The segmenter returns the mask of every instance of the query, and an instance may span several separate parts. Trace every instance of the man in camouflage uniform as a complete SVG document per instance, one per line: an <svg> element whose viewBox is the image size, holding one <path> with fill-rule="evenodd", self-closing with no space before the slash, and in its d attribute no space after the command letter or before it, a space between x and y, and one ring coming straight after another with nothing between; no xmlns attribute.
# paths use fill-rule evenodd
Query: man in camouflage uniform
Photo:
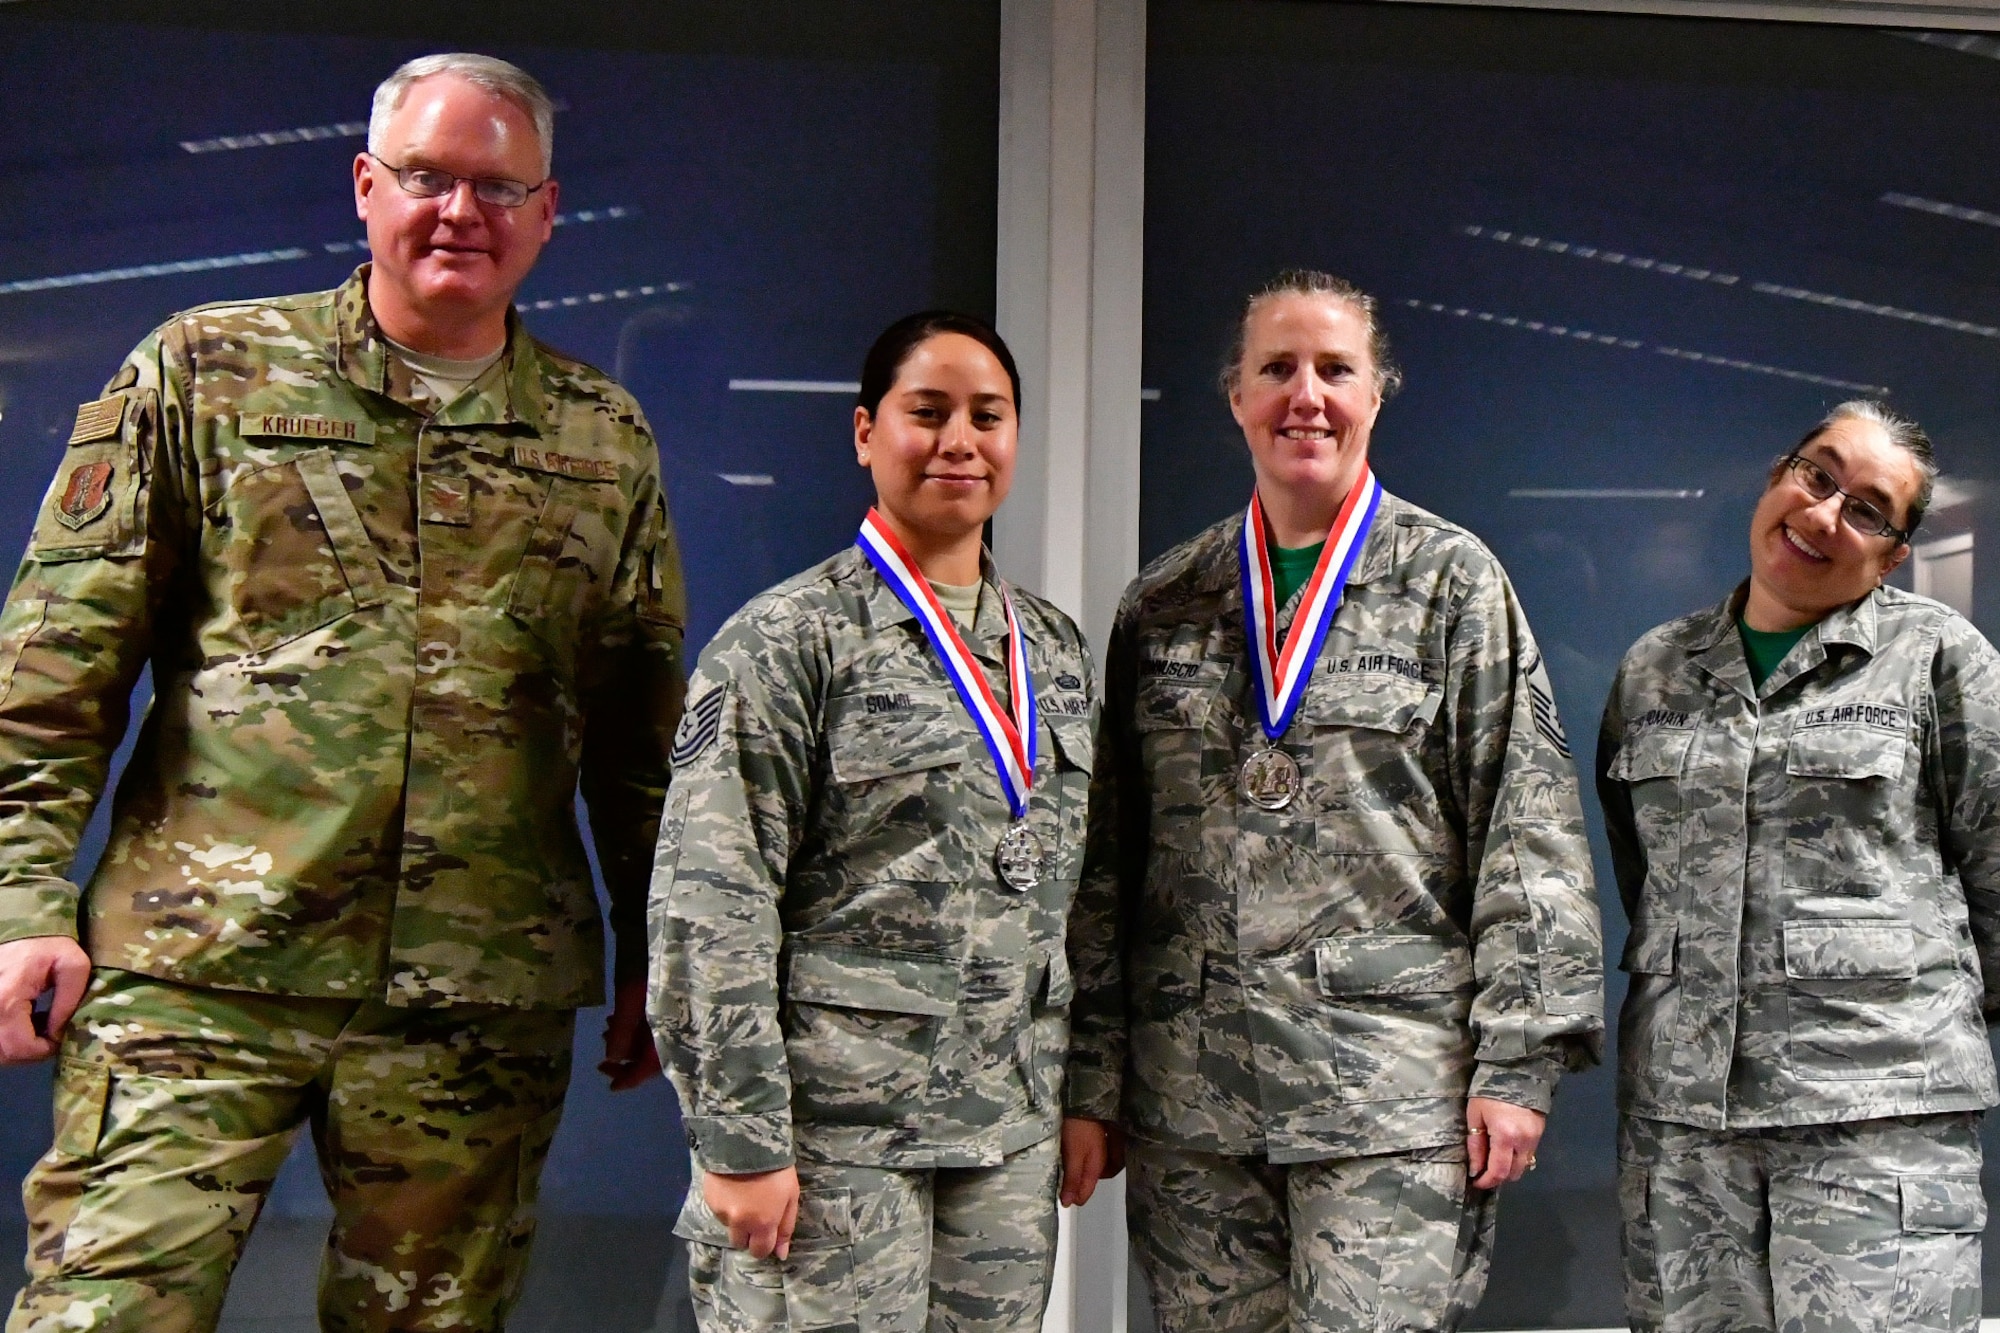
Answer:
<svg viewBox="0 0 2000 1333"><path fill-rule="evenodd" d="M1843 405L1776 467L1752 523L1751 579L1717 606L1653 629L1628 651L1607 704L1598 750L1598 783L1619 886L1632 925L1621 965L1632 977L1620 1027L1620 1166L1629 1316L1642 1333L1976 1329L1980 1313L1980 1238L1986 1219L1977 1113L2000 1100L1986 1027L2000 1007L2000 658L1974 627L1944 605L1880 585L1906 555L1935 473L1928 443L1912 424L1864 401Z"/></svg>
<svg viewBox="0 0 2000 1333"><path fill-rule="evenodd" d="M9 1332L211 1329L233 1264L299 1125L310 1123L336 1213L321 1274L321 1326L340 1329L498 1329L526 1262L537 1182L568 1080L574 1009L602 998L602 926L572 806L580 774L618 931L618 1005L606 1051L618 1084L644 1077L642 889L679 705L682 592L654 443L631 399L600 373L537 344L510 307L553 222L548 97L519 69L482 57L431 57L402 68L380 90L355 189L375 258L337 291L201 308L170 320L142 343L78 420L0 623L0 1053L12 1062L58 1052L55 1143L26 1181L31 1273ZM109 847L85 891L64 878L126 722L129 693L150 664L155 697L116 798ZM29 1031L29 1000L53 984L48 1038Z"/></svg>
<svg viewBox="0 0 2000 1333"><path fill-rule="evenodd" d="M856 547L751 600L703 651L680 734L652 892L651 1016L683 1107L696 1176L676 1232L690 1242L691 1285L703 1333L836 1329L1035 1331L1047 1300L1056 1236L1057 1136L1071 988L1062 931L1082 860L1094 712L1093 667L1074 623L1042 598L1011 588L1039 710L1039 756L1023 824L1040 849L1039 863L1025 879L999 864L995 849L1016 825L992 758L917 617ZM704 1176L753 1177L797 1170L797 1225L775 1254L755 1233L735 1239L705 1195ZM937 587L972 656L997 701L1010 697L1001 581L982 557L976 584ZM966 533L976 556L979 522Z"/></svg>
<svg viewBox="0 0 2000 1333"><path fill-rule="evenodd" d="M1121 1121L1130 1135L1132 1236L1165 1331L1451 1328L1480 1298L1490 1249L1493 1186L1527 1169L1560 1073L1594 1059L1601 1036L1601 942L1575 778L1536 643L1499 563L1465 530L1386 493L1356 558L1293 722L1272 745L1292 759L1300 788L1280 809L1264 808L1245 790L1244 760L1266 742L1253 697L1238 545L1242 511L1155 560L1126 591L1110 640L1086 869L1069 930L1076 985L1067 1113L1081 1121ZM1336 443L1346 468L1328 488L1336 504L1363 475L1369 426L1394 378L1368 297L1331 275L1290 273L1250 300L1229 386L1267 506ZM1274 598L1280 642L1308 592Z"/></svg>

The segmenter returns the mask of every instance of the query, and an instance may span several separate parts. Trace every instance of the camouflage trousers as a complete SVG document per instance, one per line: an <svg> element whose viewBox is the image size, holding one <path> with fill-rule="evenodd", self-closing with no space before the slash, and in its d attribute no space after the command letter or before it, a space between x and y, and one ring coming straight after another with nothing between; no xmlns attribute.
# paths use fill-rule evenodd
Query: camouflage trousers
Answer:
<svg viewBox="0 0 2000 1333"><path fill-rule="evenodd" d="M1056 1199L1060 1140L1053 1136L988 1168L888 1169L800 1161L801 1203L787 1261L757 1259L728 1245L728 1232L703 1201L698 1170L675 1232L689 1242L690 1290L701 1333L802 1333L806 1330L848 1330L858 1333L1037 1333L1047 1303L1057 1236Z"/></svg>
<svg viewBox="0 0 2000 1333"><path fill-rule="evenodd" d="M1939 1114L1823 1125L1718 1131L1631 1117L1620 1119L1619 1183L1629 1320L1638 1333L1872 1333L1876 1331L1973 1333L1980 1318L1981 1233L1986 1219L1977 1116Z"/></svg>
<svg viewBox="0 0 2000 1333"><path fill-rule="evenodd" d="M1128 1151L1128 1217L1135 1254L1148 1280L1162 1333L1317 1333L1454 1329L1483 1296L1493 1233L1495 1195L1469 1188L1463 1146L1281 1165L1256 1157L1223 1156L1147 1142L1133 1142Z"/></svg>
<svg viewBox="0 0 2000 1333"><path fill-rule="evenodd" d="M282 998L183 986L100 967L66 1038L55 1080L55 1142L25 1180L30 1275L7 1324L8 1333L193 1333L216 1326L231 1271L299 1126L309 1123L335 1214L320 1272L320 1325L325 1330L498 1330L525 1268L539 1175L558 1121L570 1065L572 1013L465 1006L410 1010L369 1002Z"/></svg>

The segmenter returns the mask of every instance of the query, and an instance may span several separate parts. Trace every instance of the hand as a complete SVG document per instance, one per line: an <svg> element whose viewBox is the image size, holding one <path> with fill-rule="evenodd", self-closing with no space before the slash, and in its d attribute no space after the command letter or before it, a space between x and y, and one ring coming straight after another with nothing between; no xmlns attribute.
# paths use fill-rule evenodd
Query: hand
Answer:
<svg viewBox="0 0 2000 1333"><path fill-rule="evenodd" d="M57 1051L67 1024L84 996L91 969L89 957L75 940L65 936L41 936L14 940L0 945L0 1065L38 1061L49 1057ZM54 995L47 1022L47 1036L36 1034L31 1009L37 997L52 988Z"/></svg>
<svg viewBox="0 0 2000 1333"><path fill-rule="evenodd" d="M1117 1176L1124 1169L1125 1139L1123 1129L1116 1124L1083 1117L1065 1117L1061 1129L1061 1150L1063 1169L1060 1202L1065 1206L1078 1207L1088 1202L1100 1180Z"/></svg>
<svg viewBox="0 0 2000 1333"><path fill-rule="evenodd" d="M700 1179L704 1198L713 1214L728 1228L732 1248L745 1249L758 1260L775 1254L780 1260L787 1258L799 1208L800 1183L795 1167L789 1166L770 1171L739 1175L705 1172Z"/></svg>
<svg viewBox="0 0 2000 1333"><path fill-rule="evenodd" d="M1537 1146L1546 1125L1546 1114L1494 1099L1473 1097L1467 1105L1467 1141L1470 1183L1474 1188L1489 1190L1519 1179L1534 1165Z"/></svg>
<svg viewBox="0 0 2000 1333"><path fill-rule="evenodd" d="M661 1073L659 1056L645 1012L646 984L642 979L617 984L614 989L614 1004L604 1029L605 1058L598 1066L599 1071L608 1077L610 1089L615 1092L638 1086Z"/></svg>

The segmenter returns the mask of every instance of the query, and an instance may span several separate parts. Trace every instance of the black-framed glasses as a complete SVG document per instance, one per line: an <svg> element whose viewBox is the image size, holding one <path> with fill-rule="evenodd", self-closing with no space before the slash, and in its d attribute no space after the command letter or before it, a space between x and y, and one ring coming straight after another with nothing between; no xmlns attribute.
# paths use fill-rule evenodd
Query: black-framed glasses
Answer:
<svg viewBox="0 0 2000 1333"><path fill-rule="evenodd" d="M1819 503L1837 494L1843 497L1840 513L1842 519L1850 528L1864 536L1886 536L1900 543L1908 539L1909 532L1891 523L1875 504L1843 490L1832 475L1810 458L1796 452L1784 458L1783 463L1803 490Z"/></svg>
<svg viewBox="0 0 2000 1333"><path fill-rule="evenodd" d="M434 198L450 194L461 180L471 185L476 199L484 203L507 208L518 208L549 183L548 178L533 186L512 179L460 177L437 168L421 166L396 167L370 152L369 156L395 176L401 188L413 197Z"/></svg>

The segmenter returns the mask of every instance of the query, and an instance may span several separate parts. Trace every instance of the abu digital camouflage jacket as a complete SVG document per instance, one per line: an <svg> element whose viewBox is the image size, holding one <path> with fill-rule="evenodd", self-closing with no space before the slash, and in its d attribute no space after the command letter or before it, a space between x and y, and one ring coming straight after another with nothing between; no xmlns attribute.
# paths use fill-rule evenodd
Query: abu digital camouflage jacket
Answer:
<svg viewBox="0 0 2000 1333"><path fill-rule="evenodd" d="M1206 1151L1298 1161L1462 1142L1468 1094L1548 1109L1559 1073L1595 1060L1602 1040L1600 927L1574 772L1538 650L1503 570L1465 531L1386 493L1282 748L1298 762L1304 789L1286 809L1264 810L1239 796L1239 768L1264 739L1252 699L1236 546L1241 513L1159 558L1126 591L1107 654L1104 717L1092 790L1088 863L1069 929L1076 981L1069 1103L1074 1114L1122 1120L1140 1136ZM1283 633L1303 593L1279 614Z"/></svg>
<svg viewBox="0 0 2000 1333"><path fill-rule="evenodd" d="M1598 746L1598 786L1630 932L1621 965L1632 977L1620 1025L1620 1106L1630 1114L1712 1128L1808 1124L1984 1108L2000 1100L1985 1024L2000 1008L2000 658L1974 627L1942 604L1885 587L1818 623L1760 686L1754 688L1735 621L1744 595L1652 630L1627 652L1607 705Z"/></svg>
<svg viewBox="0 0 2000 1333"><path fill-rule="evenodd" d="M700 1169L744 1174L809 1159L904 1169L991 1165L1057 1129L1071 987L1062 932L1081 863L1094 714L1092 664L1073 623L1045 601L1013 589L1042 720L1028 822L1045 855L1039 881L1023 892L1001 882L994 852L1013 819L989 753L916 620L858 549L851 548L746 604L703 651L674 751L675 777L662 829L649 911L654 943L649 1005L665 1064L680 1096L694 1160ZM1005 701L1004 623L991 572L967 643Z"/></svg>
<svg viewBox="0 0 2000 1333"><path fill-rule="evenodd" d="M681 692L682 583L653 440L632 400L598 371L541 347L514 320L507 355L441 411L387 347L366 306L366 266L337 291L197 309L170 320L140 345L77 423L0 620L0 940L77 932L97 963L182 982L284 995L570 1007L602 998L602 925L573 808L580 773L619 934L620 972L642 971L644 890ZM150 663L155 696L116 798L109 845L81 902L68 870L127 720L129 694Z"/></svg>

